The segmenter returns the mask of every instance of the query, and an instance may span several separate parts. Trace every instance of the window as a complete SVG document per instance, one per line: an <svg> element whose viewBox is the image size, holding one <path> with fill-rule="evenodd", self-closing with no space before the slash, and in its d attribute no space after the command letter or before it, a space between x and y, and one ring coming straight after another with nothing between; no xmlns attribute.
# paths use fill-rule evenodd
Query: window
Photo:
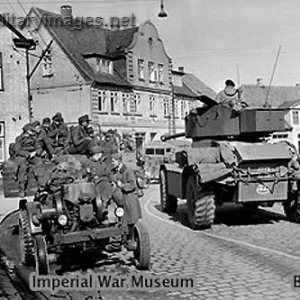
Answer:
<svg viewBox="0 0 300 300"><path fill-rule="evenodd" d="M123 112L124 113L129 113L130 109L130 101L129 94L127 93L123 93L122 96Z"/></svg>
<svg viewBox="0 0 300 300"><path fill-rule="evenodd" d="M4 145L5 146L4 142L5 138L5 133L4 122L0 122L0 162L4 162L5 160L5 149Z"/></svg>
<svg viewBox="0 0 300 300"><path fill-rule="evenodd" d="M2 54L0 51L0 90L2 91L4 90L3 75L3 61Z"/></svg>
<svg viewBox="0 0 300 300"><path fill-rule="evenodd" d="M131 98L130 112L133 113L137 113L138 109L138 104L140 101L140 95L136 94L134 94L132 100Z"/></svg>
<svg viewBox="0 0 300 300"><path fill-rule="evenodd" d="M293 120L293 124L299 124L299 112L298 111L294 111L292 112Z"/></svg>
<svg viewBox="0 0 300 300"><path fill-rule="evenodd" d="M104 91L98 91L98 108L100 112L105 112L106 110L106 92Z"/></svg>
<svg viewBox="0 0 300 300"><path fill-rule="evenodd" d="M175 98L174 101L174 105L175 113L175 117L177 117L178 119L179 115L179 107L180 109L179 102L181 101L177 101Z"/></svg>
<svg viewBox="0 0 300 300"><path fill-rule="evenodd" d="M138 75L140 80L144 80L144 60L140 59L138 59Z"/></svg>
<svg viewBox="0 0 300 300"><path fill-rule="evenodd" d="M41 76L46 77L51 77L53 75L52 58L50 54L49 54L45 55L45 56L43 60L43 75Z"/></svg>
<svg viewBox="0 0 300 300"><path fill-rule="evenodd" d="M158 148L157 150L156 148L155 154L158 155L165 155L165 153L164 149L160 148Z"/></svg>
<svg viewBox="0 0 300 300"><path fill-rule="evenodd" d="M105 59L99 58L97 60L97 71L106 73L113 74L113 62Z"/></svg>
<svg viewBox="0 0 300 300"><path fill-rule="evenodd" d="M155 105L156 107L155 103L156 104L155 98L154 96L150 96L149 99L149 107L150 115L156 115L156 110Z"/></svg>
<svg viewBox="0 0 300 300"><path fill-rule="evenodd" d="M153 155L154 153L154 149L152 148L147 148L145 152L146 155Z"/></svg>
<svg viewBox="0 0 300 300"><path fill-rule="evenodd" d="M110 95L110 108L111 112L115 112L116 111L116 107L118 103L118 93L116 92L111 92Z"/></svg>
<svg viewBox="0 0 300 300"><path fill-rule="evenodd" d="M158 81L161 83L163 83L163 66L164 65L160 64L158 66Z"/></svg>
<svg viewBox="0 0 300 300"><path fill-rule="evenodd" d="M181 103L180 107L181 105L180 111L180 115L182 119L185 117L185 101L181 101L180 105Z"/></svg>
<svg viewBox="0 0 300 300"><path fill-rule="evenodd" d="M169 103L168 99L164 99L163 102L163 109L164 117L169 117Z"/></svg>
<svg viewBox="0 0 300 300"><path fill-rule="evenodd" d="M155 69L154 64L153 62L149 62L148 69L149 67L149 81L151 82L155 82Z"/></svg>

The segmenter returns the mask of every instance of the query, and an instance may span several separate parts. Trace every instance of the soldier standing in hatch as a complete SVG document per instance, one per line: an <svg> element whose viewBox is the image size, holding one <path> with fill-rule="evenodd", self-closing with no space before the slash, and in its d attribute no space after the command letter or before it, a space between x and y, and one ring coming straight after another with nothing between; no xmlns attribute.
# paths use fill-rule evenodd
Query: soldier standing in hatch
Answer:
<svg viewBox="0 0 300 300"><path fill-rule="evenodd" d="M125 221L128 227L128 244L127 246L128 250L135 250L137 246L135 239L134 232L134 226L137 221L142 218L141 208L137 193L136 178L134 171L125 165L122 161L122 155L118 153L111 156L111 162L114 172L113 178L114 180L114 185L118 186L121 190L124 197L124 203Z"/></svg>
<svg viewBox="0 0 300 300"><path fill-rule="evenodd" d="M242 106L242 92L240 89L236 89L235 87L235 83L230 79L229 79L225 81L225 86L224 90L220 91L217 95L215 99L220 105L228 106L229 107L238 110L243 107Z"/></svg>
<svg viewBox="0 0 300 300"><path fill-rule="evenodd" d="M40 145L37 141L37 136L32 127L32 125L28 124L23 127L23 133L16 138L15 148L16 154L15 163L17 167L16 175L19 186L19 196L24 198L28 183L28 173L31 167L35 177L39 185L38 175L43 171L40 172L39 168L42 164L41 158L39 157L37 153L41 153L41 149Z"/></svg>
<svg viewBox="0 0 300 300"><path fill-rule="evenodd" d="M49 130L48 135L51 141L52 146L54 150L54 154L61 154L66 153L66 150L69 145L70 138L70 134L68 128L68 127L64 122L64 120L61 114L62 113L57 112L52 118L52 123L50 126Z"/></svg>
<svg viewBox="0 0 300 300"><path fill-rule="evenodd" d="M92 154L92 150L91 150L94 145L93 141L89 134L89 124L91 120L90 120L88 115L82 115L78 120L78 126L74 127L71 133L71 135L69 151L70 154L81 154L89 156L93 155Z"/></svg>

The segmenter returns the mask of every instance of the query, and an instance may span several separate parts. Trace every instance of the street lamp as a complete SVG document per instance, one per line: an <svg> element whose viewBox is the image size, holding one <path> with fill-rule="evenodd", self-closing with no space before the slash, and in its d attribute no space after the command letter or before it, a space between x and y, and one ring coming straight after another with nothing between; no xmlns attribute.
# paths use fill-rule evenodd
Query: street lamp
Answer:
<svg viewBox="0 0 300 300"><path fill-rule="evenodd" d="M36 46L36 42L32 39L16 38L14 38L13 41L16 48L25 49L26 51L26 78L27 82L28 98L29 121L30 123L32 120L32 109L31 101L30 82L29 62L29 50L35 50Z"/></svg>
<svg viewBox="0 0 300 300"><path fill-rule="evenodd" d="M164 4L163 0L161 0L161 6L160 4L161 10L158 15L159 18L166 18L168 16L166 12L164 10Z"/></svg>

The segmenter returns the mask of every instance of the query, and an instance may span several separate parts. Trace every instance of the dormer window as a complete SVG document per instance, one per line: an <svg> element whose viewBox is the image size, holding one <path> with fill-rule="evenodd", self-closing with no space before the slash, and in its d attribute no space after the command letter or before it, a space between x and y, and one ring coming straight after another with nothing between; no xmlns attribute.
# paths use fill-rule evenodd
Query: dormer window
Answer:
<svg viewBox="0 0 300 300"><path fill-rule="evenodd" d="M53 68L52 61L51 52L49 52L44 56L43 63L43 77L51 77L53 74Z"/></svg>
<svg viewBox="0 0 300 300"><path fill-rule="evenodd" d="M163 83L163 64L159 64L158 67L158 81L161 83Z"/></svg>
<svg viewBox="0 0 300 300"><path fill-rule="evenodd" d="M138 72L139 80L144 80L144 60L140 59L138 59Z"/></svg>
<svg viewBox="0 0 300 300"><path fill-rule="evenodd" d="M109 60L101 58L98 58L97 61L97 70L98 72L102 72L106 73L113 74L113 62Z"/></svg>

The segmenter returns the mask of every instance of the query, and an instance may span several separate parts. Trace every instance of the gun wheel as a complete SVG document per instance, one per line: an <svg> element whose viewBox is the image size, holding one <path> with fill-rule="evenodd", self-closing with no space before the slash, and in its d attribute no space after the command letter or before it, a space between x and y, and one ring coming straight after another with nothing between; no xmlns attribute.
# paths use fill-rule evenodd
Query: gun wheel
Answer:
<svg viewBox="0 0 300 300"><path fill-rule="evenodd" d="M213 223L215 216L215 209L214 196L212 192L208 190L199 188L196 181L197 177L195 176L189 176L187 183L187 187L186 189L187 193L188 215L188 219L190 227L194 229L207 229L211 227Z"/></svg>
<svg viewBox="0 0 300 300"><path fill-rule="evenodd" d="M37 274L42 275L48 275L49 273L49 262L47 250L47 245L44 236L40 235L36 235L38 236L35 236L35 254L36 270Z"/></svg>
<svg viewBox="0 0 300 300"><path fill-rule="evenodd" d="M146 229L145 225L138 221L135 225L135 238L137 245L136 251L135 249L134 252L134 257L136 261L137 265L136 264L137 269L142 270L147 270L149 269L150 261L150 254L151 250L150 245L150 240L147 228Z"/></svg>
<svg viewBox="0 0 300 300"><path fill-rule="evenodd" d="M34 265L34 241L29 231L29 223L28 214L27 210L21 210L19 216L19 235L20 253L21 263L25 265L30 266Z"/></svg>
<svg viewBox="0 0 300 300"><path fill-rule="evenodd" d="M168 194L168 190L166 176L166 171L164 170L160 170L160 174L159 178L160 184L160 194L161 206L161 210L164 212L170 213L174 213L176 212L178 203L177 202L177 198L173 196Z"/></svg>

